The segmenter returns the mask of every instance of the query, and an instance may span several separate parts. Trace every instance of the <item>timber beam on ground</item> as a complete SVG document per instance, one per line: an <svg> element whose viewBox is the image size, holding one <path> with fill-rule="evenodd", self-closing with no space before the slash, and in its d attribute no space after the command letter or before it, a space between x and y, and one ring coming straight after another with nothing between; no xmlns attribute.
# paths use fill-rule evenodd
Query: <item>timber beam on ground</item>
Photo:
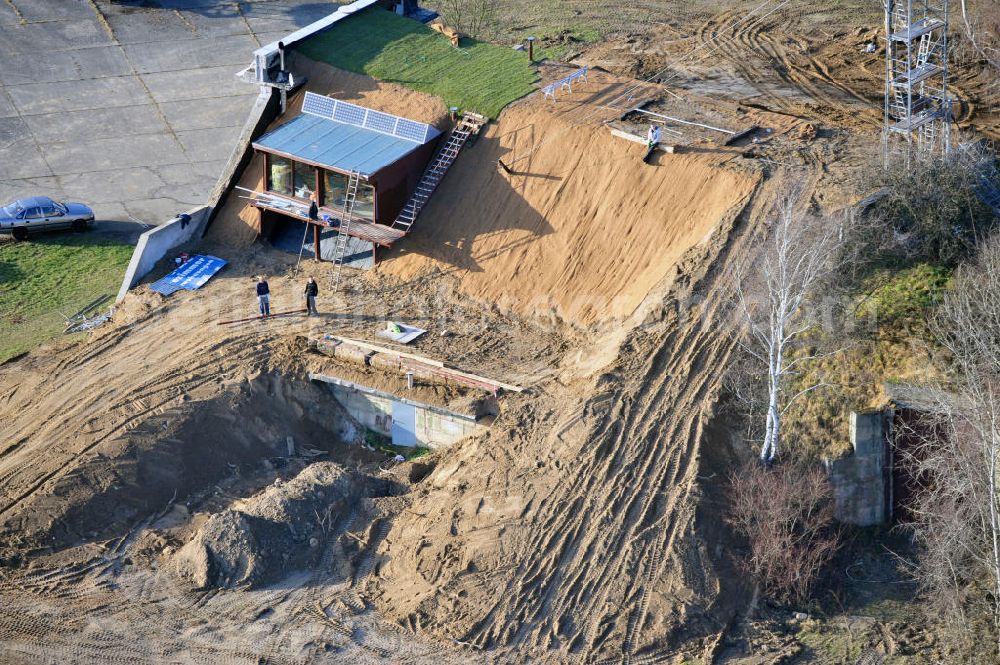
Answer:
<svg viewBox="0 0 1000 665"><path fill-rule="evenodd" d="M367 364L374 355L390 358L395 358L400 368L434 376L447 381L497 394L501 390L513 392L523 392L523 387L498 381L450 367L444 362L350 338L331 335L327 335L312 341L317 347L324 346L336 348L342 345L355 348L362 351Z"/></svg>

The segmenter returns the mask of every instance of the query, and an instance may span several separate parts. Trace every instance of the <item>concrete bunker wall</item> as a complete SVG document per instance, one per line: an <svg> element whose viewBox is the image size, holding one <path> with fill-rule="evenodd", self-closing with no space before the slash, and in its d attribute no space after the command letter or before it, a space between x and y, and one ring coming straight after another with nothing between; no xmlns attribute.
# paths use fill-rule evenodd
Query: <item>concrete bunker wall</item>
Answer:
<svg viewBox="0 0 1000 665"><path fill-rule="evenodd" d="M869 526L886 523L890 518L888 488L888 462L889 450L885 415L881 410L867 413L852 412L850 418L851 441L854 450L851 455L839 459L826 461L827 470L833 487L836 515L840 521L861 526Z"/></svg>
<svg viewBox="0 0 1000 665"><path fill-rule="evenodd" d="M350 416L367 428L391 438L394 445L405 446L419 446L435 449L447 447L462 439L475 434L479 427L476 416L457 412L399 397L331 376L309 373L310 380L325 384Z"/></svg>

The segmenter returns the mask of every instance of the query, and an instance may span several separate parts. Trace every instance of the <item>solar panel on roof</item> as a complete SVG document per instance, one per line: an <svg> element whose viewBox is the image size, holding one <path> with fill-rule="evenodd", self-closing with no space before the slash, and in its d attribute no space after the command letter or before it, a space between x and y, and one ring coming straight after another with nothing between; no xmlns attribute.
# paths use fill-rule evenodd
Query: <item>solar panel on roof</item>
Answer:
<svg viewBox="0 0 1000 665"><path fill-rule="evenodd" d="M303 102L302 111L308 113L326 118L332 118L334 107L336 100L325 96L307 93Z"/></svg>
<svg viewBox="0 0 1000 665"><path fill-rule="evenodd" d="M370 110L365 120L365 127L377 131L389 134L393 134L395 129L396 124L399 118L396 116L374 110Z"/></svg>
<svg viewBox="0 0 1000 665"><path fill-rule="evenodd" d="M387 113L378 111L310 92L306 92L301 112L367 129L422 144L438 134L430 125Z"/></svg>
<svg viewBox="0 0 1000 665"><path fill-rule="evenodd" d="M349 124L359 126L363 126L365 109L348 103L338 102L335 107L332 119Z"/></svg>
<svg viewBox="0 0 1000 665"><path fill-rule="evenodd" d="M395 135L401 138L412 140L422 143L426 141L429 133L428 129L428 125L410 120L405 118L400 118L395 131Z"/></svg>

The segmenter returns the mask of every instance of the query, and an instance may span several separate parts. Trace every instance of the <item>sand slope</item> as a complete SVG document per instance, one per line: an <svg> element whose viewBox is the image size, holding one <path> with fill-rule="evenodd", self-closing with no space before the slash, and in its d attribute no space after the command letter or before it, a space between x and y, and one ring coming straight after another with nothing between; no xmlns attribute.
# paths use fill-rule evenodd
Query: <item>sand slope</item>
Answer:
<svg viewBox="0 0 1000 665"><path fill-rule="evenodd" d="M735 154L724 152L657 156L651 166L641 162L644 146L613 137L598 121L609 114L594 114L595 105L616 95L622 81L596 72L589 81L553 103L534 96L510 107L461 155L406 239L381 263L380 270L406 280L436 269L457 275L462 291L525 315L547 314L550 309L569 322L584 324L630 314L653 287L671 273L679 257L700 241L729 213L742 208L757 179L722 167ZM513 161L514 176L496 169L497 160Z"/></svg>

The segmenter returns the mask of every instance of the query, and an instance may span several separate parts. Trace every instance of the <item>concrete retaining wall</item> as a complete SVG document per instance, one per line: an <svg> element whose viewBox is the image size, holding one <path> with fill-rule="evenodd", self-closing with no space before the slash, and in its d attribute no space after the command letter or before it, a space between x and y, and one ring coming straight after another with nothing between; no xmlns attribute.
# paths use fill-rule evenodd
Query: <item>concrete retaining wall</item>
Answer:
<svg viewBox="0 0 1000 665"><path fill-rule="evenodd" d="M455 412L399 397L331 376L319 374L309 374L309 379L325 383L339 402L355 420L367 428L392 438L393 445L410 446L419 446L435 449L449 446L462 439L476 433L478 426L475 416Z"/></svg>
<svg viewBox="0 0 1000 665"><path fill-rule="evenodd" d="M252 141L262 135L271 122L280 114L280 95L276 89L262 87L246 121L235 146L209 198L209 204L213 209L206 225L206 229L214 217L215 211L220 208L223 201L232 191L253 156Z"/></svg>
<svg viewBox="0 0 1000 665"><path fill-rule="evenodd" d="M121 302L129 290L151 271L156 264L172 249L200 237L203 233L212 209L211 206L202 206L186 211L191 217L191 221L182 227L182 221L178 216L162 225L148 230L140 236L117 296L116 302Z"/></svg>
<svg viewBox="0 0 1000 665"><path fill-rule="evenodd" d="M888 439L886 435L886 419L881 411L866 413L852 413L850 424L853 454L843 458L826 461L827 470L833 486L836 516L840 521L861 526L869 526L885 523L890 518L888 506Z"/></svg>

